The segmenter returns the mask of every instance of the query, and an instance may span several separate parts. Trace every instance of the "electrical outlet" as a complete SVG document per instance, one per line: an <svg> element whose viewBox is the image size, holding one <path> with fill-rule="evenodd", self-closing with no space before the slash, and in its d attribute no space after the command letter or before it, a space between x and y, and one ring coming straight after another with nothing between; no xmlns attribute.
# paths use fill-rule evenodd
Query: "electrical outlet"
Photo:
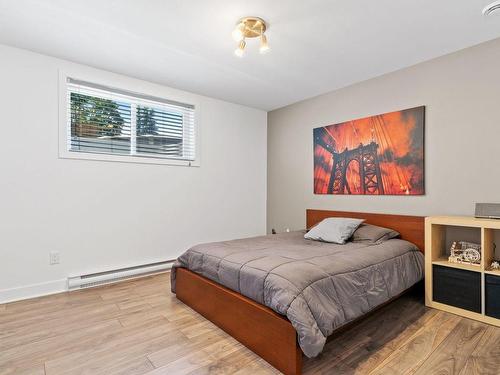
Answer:
<svg viewBox="0 0 500 375"><path fill-rule="evenodd" d="M54 251L49 253L49 261L50 265L60 264L60 253Z"/></svg>

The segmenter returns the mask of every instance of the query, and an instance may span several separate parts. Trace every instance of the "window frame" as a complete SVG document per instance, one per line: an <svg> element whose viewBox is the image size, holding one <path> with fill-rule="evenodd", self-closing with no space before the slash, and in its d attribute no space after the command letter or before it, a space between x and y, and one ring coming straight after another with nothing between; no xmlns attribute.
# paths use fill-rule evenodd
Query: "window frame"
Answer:
<svg viewBox="0 0 500 375"><path fill-rule="evenodd" d="M201 164L200 151L200 101L192 94L146 82L139 82L135 79L107 74L90 74L82 72L74 72L59 70L59 127L58 131L59 135L59 158L64 159L73 159L130 163L153 164L181 166L190 166L199 167ZM195 159L190 161L177 158L131 155L126 155L99 153L95 153L80 151L69 151L68 142L69 121L67 108L68 88L68 79L87 82L126 92L133 94L155 97L163 100L188 104L194 106Z"/></svg>

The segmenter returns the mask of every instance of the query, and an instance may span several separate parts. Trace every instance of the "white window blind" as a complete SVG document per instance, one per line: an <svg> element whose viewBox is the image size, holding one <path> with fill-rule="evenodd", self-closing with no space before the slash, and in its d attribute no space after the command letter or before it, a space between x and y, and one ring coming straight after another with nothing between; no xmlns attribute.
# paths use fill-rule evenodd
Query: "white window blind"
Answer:
<svg viewBox="0 0 500 375"><path fill-rule="evenodd" d="M87 82L67 78L67 149L71 152L93 153L153 158L172 159L191 161L196 159L195 125L194 106L167 100L110 88Z"/></svg>

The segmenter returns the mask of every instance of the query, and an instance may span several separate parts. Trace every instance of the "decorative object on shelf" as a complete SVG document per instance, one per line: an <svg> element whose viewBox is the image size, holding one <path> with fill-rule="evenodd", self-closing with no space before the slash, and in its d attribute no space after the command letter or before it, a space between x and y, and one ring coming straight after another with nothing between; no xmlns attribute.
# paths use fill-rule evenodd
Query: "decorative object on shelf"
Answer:
<svg viewBox="0 0 500 375"><path fill-rule="evenodd" d="M452 243L450 251L450 255L448 259L449 262L454 263L470 264L471 265L479 266L481 261L481 245L479 244L463 241L456 241Z"/></svg>
<svg viewBox="0 0 500 375"><path fill-rule="evenodd" d="M246 17L239 20L232 34L234 40L238 42L238 46L235 51L236 56L243 57L244 52L246 45L246 39L255 38L260 38L260 44L259 51L261 54L266 52L270 50L268 43L265 33L268 28L268 24L262 19L258 17Z"/></svg>
<svg viewBox="0 0 500 375"><path fill-rule="evenodd" d="M475 206L475 217L477 218L500 219L500 204L498 203L476 203Z"/></svg>
<svg viewBox="0 0 500 375"><path fill-rule="evenodd" d="M314 155L314 194L386 195L424 195L424 130L425 106L413 108L325 126L313 129Z"/></svg>
<svg viewBox="0 0 500 375"><path fill-rule="evenodd" d="M500 270L500 261L496 260L493 260L490 266L491 270Z"/></svg>

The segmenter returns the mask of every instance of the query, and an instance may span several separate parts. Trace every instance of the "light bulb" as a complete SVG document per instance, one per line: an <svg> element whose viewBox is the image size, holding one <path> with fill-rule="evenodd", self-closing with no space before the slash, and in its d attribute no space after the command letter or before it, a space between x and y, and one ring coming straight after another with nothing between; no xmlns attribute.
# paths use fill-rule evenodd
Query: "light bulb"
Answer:
<svg viewBox="0 0 500 375"><path fill-rule="evenodd" d="M243 57L244 51L238 48L234 51L234 52L236 56L241 57Z"/></svg>
<svg viewBox="0 0 500 375"><path fill-rule="evenodd" d="M239 57L242 57L244 53L244 49L246 45L246 43L244 39L242 39L239 44L237 49L235 51L235 55Z"/></svg>
<svg viewBox="0 0 500 375"><path fill-rule="evenodd" d="M233 31L232 34L233 39L238 42L239 42L244 38L243 31L243 24L239 23Z"/></svg>
<svg viewBox="0 0 500 375"><path fill-rule="evenodd" d="M267 37L263 34L261 36L261 41L259 51L262 54L268 52L270 48L267 41Z"/></svg>

